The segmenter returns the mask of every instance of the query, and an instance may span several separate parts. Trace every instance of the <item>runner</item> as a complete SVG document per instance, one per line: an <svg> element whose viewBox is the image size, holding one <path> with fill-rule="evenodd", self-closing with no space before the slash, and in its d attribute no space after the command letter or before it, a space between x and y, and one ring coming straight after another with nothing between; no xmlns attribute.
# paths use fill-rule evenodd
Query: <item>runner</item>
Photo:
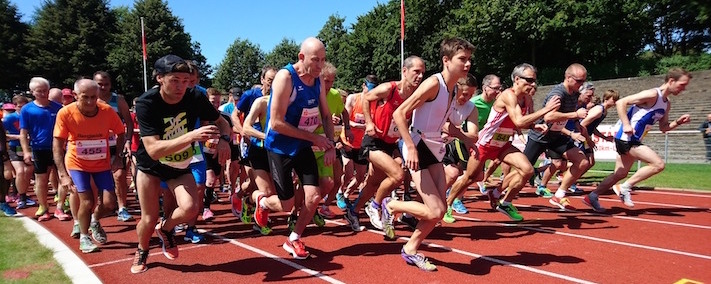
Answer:
<svg viewBox="0 0 711 284"><path fill-rule="evenodd" d="M324 165L331 165L335 159L334 142L329 137L333 137L333 126L330 119L331 114L326 103L326 92L319 76L325 60L325 48L321 40L311 37L302 42L297 63L288 65L276 74L267 114L267 125L265 142L269 163L277 194L271 195L260 193L256 194L257 208L254 215L255 221L261 228L267 225L269 211L289 212L294 204L294 188L292 182L292 170L296 172L304 191L305 201L294 229L282 247L296 259L303 259L309 256L301 237L306 225L311 221L321 198L319 192L318 170L315 157L311 145L325 150ZM326 137L312 133L322 122Z"/></svg>
<svg viewBox="0 0 711 284"><path fill-rule="evenodd" d="M406 262L426 271L435 271L437 267L417 251L419 246L434 228L437 222L442 219L446 211L445 196L446 187L444 169L441 161L445 152L445 142L441 136L442 127L448 118L451 104L456 94L456 84L459 79L466 76L471 65L471 56L474 46L466 40L458 38L450 38L442 41L439 54L443 64L443 70L425 80L418 89L395 110L393 118L403 142L401 153L424 203L413 201L402 201L385 198L382 203L382 225L386 235L394 236L393 215L405 212L412 215L420 220L415 231L401 251L401 255ZM407 123L410 116L412 123Z"/></svg>
<svg viewBox="0 0 711 284"><path fill-rule="evenodd" d="M104 103L110 105L113 110L118 114L125 127L125 135L130 139L123 139L126 143L118 145L116 139L116 135L112 135L109 140L110 154L113 165L113 160L119 160L121 167L116 168L112 168L114 181L116 188L115 192L118 205L117 220L124 222L134 220L127 209L127 199L128 189L127 176L128 170L127 166L130 159L132 140L134 126L129 107L123 96L115 93L111 91L112 83L111 75L104 71L98 71L93 74L93 79L100 87L99 99Z"/></svg>
<svg viewBox="0 0 711 284"><path fill-rule="evenodd" d="M32 164L25 163L23 157L24 153L20 141L20 113L22 108L29 102L28 98L22 95L15 95L12 100L15 107L15 112L4 116L2 120L7 133L7 138L9 146L8 151L10 160L15 172L15 188L20 197L16 204L17 209L22 209L36 205L36 202L27 196L27 191L30 184L30 179L33 174L34 168Z"/></svg>
<svg viewBox="0 0 711 284"><path fill-rule="evenodd" d="M680 68L672 68L667 73L664 84L657 88L647 90L619 99L616 104L619 119L616 125L615 145L619 155L616 160L615 171L607 177L584 199L584 203L599 212L604 212L604 208L599 204L598 196L611 188L620 198L623 203L630 208L634 207L631 197L631 190L634 185L651 177L663 171L666 163L648 146L641 143L643 138L652 125L659 122L659 130L663 132L671 131L682 125L690 122L690 114L684 114L672 122L668 121L671 105L670 96L677 96L684 91L692 76L688 71ZM638 170L622 184L615 184L625 178L634 162L639 160L648 164Z"/></svg>
<svg viewBox="0 0 711 284"><path fill-rule="evenodd" d="M220 137L217 147L218 160L222 163L230 157L229 136L231 132L229 125L210 104L205 96L195 91L187 92L191 79L192 70L186 61L175 55L167 55L157 60L154 66L156 77L159 87L152 89L145 93L136 101L136 112L142 139L137 154L137 187L141 211L141 220L137 223L138 246L131 269L131 273L140 273L147 270L146 262L148 255L150 237L154 230L162 242L163 254L169 259L176 259L179 252L175 243L173 229L175 225L187 222L198 214L199 202L203 196L197 196L196 184L189 169L193 150L191 146L195 142ZM175 210L159 223L159 206L158 202L161 192L158 188L161 180L165 180L170 189L165 193L174 195L178 206ZM216 125L210 125L194 129L198 118L205 121L216 121Z"/></svg>
<svg viewBox="0 0 711 284"><path fill-rule="evenodd" d="M353 206L346 211L346 218L354 231L360 231L357 227L358 212L374 194L374 198L365 209L373 226L379 229L383 229L380 216L381 204L386 197L390 196L391 192L403 182L404 174L401 164L395 161L393 155L398 146L397 142L401 137L393 118L394 111L413 94L422 81L426 67L424 62L420 57L410 56L404 60L402 70L402 79L398 81L393 81L380 84L371 91L364 91L363 108L366 127L365 134L361 146L361 156L365 157L370 163L367 178L358 198ZM394 239L394 231L386 231L386 238Z"/></svg>
<svg viewBox="0 0 711 284"><path fill-rule="evenodd" d="M48 184L51 182L53 188L57 190L57 206L54 212L54 216L64 222L72 218L61 210L67 195L66 188L59 186L57 180L49 178L49 171L55 168L52 153L52 136L56 115L62 105L48 99L49 81L41 77L33 77L30 81L29 88L36 99L22 108L20 114L20 140L23 151L23 159L26 164L34 164L35 172L35 190L40 206L35 214L40 222L51 219L47 198L48 194Z"/></svg>
<svg viewBox="0 0 711 284"><path fill-rule="evenodd" d="M9 192L8 191L10 187L10 181L12 178L12 165L11 165L7 147L7 138L4 125L0 123L0 159L2 159L2 165L0 165L2 171L4 175L3 177L0 177L0 211L2 211L4 215L9 216L13 216L17 214L16 210L12 206L8 204L9 202L6 198ZM9 105L8 108L12 108L14 111L15 105ZM3 104L3 109L4 109L7 104Z"/></svg>
<svg viewBox="0 0 711 284"><path fill-rule="evenodd" d="M207 221L212 219L212 211L210 210L210 206L215 187L219 188L223 170L222 166L217 158L216 147L220 139L210 139L205 142L204 152L206 152L204 156L206 164L206 177L203 207L203 220ZM221 93L216 88L207 88L207 96L210 103L218 110L221 97ZM188 232L191 232L191 234L196 235L197 231L192 223L193 226L189 226L185 239L188 240L193 241L192 237L188 236ZM229 115L223 112L219 112L222 116L229 124L232 130L232 123ZM232 136L230 136L230 141L233 141Z"/></svg>
<svg viewBox="0 0 711 284"><path fill-rule="evenodd" d="M118 143L124 142L124 126L115 111L108 105L101 102L97 102L100 91L100 85L90 79L82 79L75 82L74 91L77 96L77 102L64 107L58 112L54 132L54 142L53 146L54 160L62 185L70 191L72 195L77 194L80 200L76 217L79 222L80 233L79 244L80 251L87 253L94 252L100 248L90 240L88 233L91 228L93 240L104 245L107 241L106 234L98 220L115 208L114 182L111 171L124 165L118 158L111 161L109 153L109 140L113 135ZM92 180L99 192L95 192L92 188ZM94 203L98 200L104 202Z"/></svg>

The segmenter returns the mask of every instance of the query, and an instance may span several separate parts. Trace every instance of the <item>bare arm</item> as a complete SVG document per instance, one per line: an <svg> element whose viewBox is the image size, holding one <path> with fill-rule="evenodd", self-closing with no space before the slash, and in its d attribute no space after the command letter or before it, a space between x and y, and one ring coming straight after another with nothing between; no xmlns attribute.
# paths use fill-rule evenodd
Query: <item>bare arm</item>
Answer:
<svg viewBox="0 0 711 284"><path fill-rule="evenodd" d="M685 114L676 119L672 122L670 123L668 120L668 116L670 109L671 104L667 104L667 109L664 116L660 119L659 123L659 127L660 131L665 132L671 131L675 129L679 126L686 123L690 122L690 116L689 114Z"/></svg>
<svg viewBox="0 0 711 284"><path fill-rule="evenodd" d="M29 139L29 135L28 130L24 128L20 130L20 140L23 151L23 158L26 164L31 164L32 152L31 154L30 147Z"/></svg>
<svg viewBox="0 0 711 284"><path fill-rule="evenodd" d="M558 97L550 98L545 107L533 113L523 116L520 106L518 105L516 95L511 91L507 91L500 95L500 103L498 97L494 107L498 104L503 104L503 108L507 111L509 116L516 127L520 129L527 127L546 114L555 110L557 110L560 105L560 101Z"/></svg>
<svg viewBox="0 0 711 284"><path fill-rule="evenodd" d="M257 121L257 117L258 118L265 112L267 107L268 101L265 96L256 100L253 104L248 114L245 119L242 135L256 138L260 140L265 140L265 133L261 131L256 130L253 126Z"/></svg>
<svg viewBox="0 0 711 284"><path fill-rule="evenodd" d="M363 97L361 101L365 118L365 122L366 134L373 136L377 133L375 132L382 133L384 130L377 129L374 124L372 118L370 111L370 106L371 102L379 100L384 99L391 93L391 83L384 83L379 85L375 88L369 91L364 85L363 92Z"/></svg>
<svg viewBox="0 0 711 284"><path fill-rule="evenodd" d="M168 140L161 140L158 135L140 137L147 152L152 159L157 160L168 155L184 149L190 146L190 144L196 141L206 141L207 139L216 138L219 136L220 130L217 126L212 125L204 126L189 132L176 138Z"/></svg>
<svg viewBox="0 0 711 284"><path fill-rule="evenodd" d="M439 83L436 77L431 77L422 82L421 84L410 97L403 102L395 111L393 115L393 120L396 124L397 128L405 147L407 147L408 152L406 157L403 157L408 168L414 170L419 170L419 160L416 148L416 146L409 133L408 124L408 118L411 117L413 111L429 100L435 98L438 92Z"/></svg>
<svg viewBox="0 0 711 284"><path fill-rule="evenodd" d="M66 169L64 161L66 145L67 140L59 137L53 137L53 158L61 185L65 186L68 189L73 193L75 192L75 188L72 180Z"/></svg>
<svg viewBox="0 0 711 284"><path fill-rule="evenodd" d="M231 115L230 115L233 127L232 128L234 133L242 133L243 131L243 126L240 121L239 116L241 113L242 112L235 108Z"/></svg>

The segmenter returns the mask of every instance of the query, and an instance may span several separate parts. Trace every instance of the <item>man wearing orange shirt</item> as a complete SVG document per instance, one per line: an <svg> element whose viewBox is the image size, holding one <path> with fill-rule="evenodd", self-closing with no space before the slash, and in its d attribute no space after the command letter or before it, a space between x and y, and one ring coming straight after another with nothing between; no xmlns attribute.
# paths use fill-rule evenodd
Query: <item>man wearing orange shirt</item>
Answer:
<svg viewBox="0 0 711 284"><path fill-rule="evenodd" d="M111 164L108 141L110 132L115 133L117 137L117 145L123 145L125 129L117 113L112 110L111 106L103 103L97 103L99 91L99 85L94 81L87 79L81 79L75 83L74 89L77 97L77 101L66 106L58 112L54 129L53 151L55 164L60 178L61 184L73 194L78 194L80 202L78 213L76 217L79 221L80 231L80 250L85 253L97 251L98 247L89 238L88 232L91 228L94 240L102 244L106 243L106 235L98 220L105 214L113 210L115 199L112 169L121 167L121 161L117 159ZM99 193L103 193L102 204L94 205ZM92 191L91 182L92 178L99 192Z"/></svg>

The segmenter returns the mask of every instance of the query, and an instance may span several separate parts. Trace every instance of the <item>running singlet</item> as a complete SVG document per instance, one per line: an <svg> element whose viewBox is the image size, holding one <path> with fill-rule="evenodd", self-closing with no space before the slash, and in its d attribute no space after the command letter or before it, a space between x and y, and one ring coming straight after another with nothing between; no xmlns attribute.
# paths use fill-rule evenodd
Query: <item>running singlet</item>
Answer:
<svg viewBox="0 0 711 284"><path fill-rule="evenodd" d="M592 108L599 107L603 110L602 111L601 116L594 120L588 125L586 129L588 133L588 134L592 136L594 132L602 121L606 118L607 112L606 108L601 104L595 106Z"/></svg>
<svg viewBox="0 0 711 284"><path fill-rule="evenodd" d="M365 124L365 119L362 106L362 94L355 94L352 111L349 115L349 120L361 124ZM355 149L360 149L361 147L363 137L365 133L365 129L361 128L351 127L351 132L353 135L353 141L350 142L344 141L344 143Z"/></svg>
<svg viewBox="0 0 711 284"><path fill-rule="evenodd" d="M370 110L375 127L380 130L383 131L382 134L376 131L376 137L387 143L395 143L400 138L399 133L395 124L392 120L394 112L397 108L404 100L401 96L397 87L397 82L393 81L391 83L391 92L387 99L370 102Z"/></svg>
<svg viewBox="0 0 711 284"><path fill-rule="evenodd" d="M449 116L450 109L450 98L454 98L448 91L441 73L434 74L439 82L439 89L435 98L431 101L427 101L418 108L413 111L412 117L412 121L410 129L410 134L415 145L422 139L426 145L434 156L441 162L446 151L445 147L446 143L441 137L441 131L444 124ZM407 147L403 147L403 156L407 156ZM457 94L456 86L451 94ZM456 103L456 100L452 99L452 103Z"/></svg>
<svg viewBox="0 0 711 284"><path fill-rule="evenodd" d="M459 105L456 100L453 100L450 110L449 120L453 125L458 126L462 126L471 113L475 107L474 103L470 101L466 101L463 105Z"/></svg>
<svg viewBox="0 0 711 284"><path fill-rule="evenodd" d="M330 111L332 115L340 117L345 107L343 101L339 92L334 89L332 89L327 92L326 97L327 102ZM340 136L343 129L343 122L339 125L335 124L333 125L334 133L334 141L336 141ZM324 134L323 126L321 125L316 129L315 133L320 134Z"/></svg>
<svg viewBox="0 0 711 284"><path fill-rule="evenodd" d="M507 111L499 112L492 108L486 123L479 133L479 139L476 143L478 147L493 148L501 148L507 145L514 134L516 128L513 122L510 118ZM525 113L521 114L525 116Z"/></svg>
<svg viewBox="0 0 711 284"><path fill-rule="evenodd" d="M320 81L317 77L314 82L313 86L308 86L302 82L292 65L289 64L284 68L291 73L292 91L289 98L289 104L286 111L284 119L286 123L305 131L310 132L314 132L321 122L320 110L319 109ZM279 133L267 126L265 144L265 149L281 155L295 156L301 149L312 146L311 142L288 136ZM270 118L271 106L274 97L272 95L269 100L267 115L267 122Z"/></svg>
<svg viewBox="0 0 711 284"><path fill-rule="evenodd" d="M140 96L136 104L136 113L138 120L141 137L156 136L162 140L171 140L186 134L194 129L198 118L207 121L213 121L219 118L219 113L209 102L205 96L193 89L188 89L182 99L177 104L168 104L162 98L158 88L154 88ZM168 169L185 169L189 166L193 153L192 144L156 160L149 156L141 138L136 157L139 168L168 167Z"/></svg>
<svg viewBox="0 0 711 284"><path fill-rule="evenodd" d="M54 137L67 140L67 151L65 157L65 165L68 170L77 170L92 173L105 171L111 169L108 140L110 133L124 134L124 126L116 112L113 111L109 105L100 102L97 103L98 111L96 115L92 117L87 117L80 112L76 103L69 104L58 112L56 122L54 129Z"/></svg>
<svg viewBox="0 0 711 284"><path fill-rule="evenodd" d="M614 138L624 141L641 141L651 127L665 115L669 102L664 100L661 89L655 88L658 95L656 102L651 108L641 108L634 104L627 112L627 116L635 133L631 136L623 132L622 122L618 120L615 126L617 133Z"/></svg>

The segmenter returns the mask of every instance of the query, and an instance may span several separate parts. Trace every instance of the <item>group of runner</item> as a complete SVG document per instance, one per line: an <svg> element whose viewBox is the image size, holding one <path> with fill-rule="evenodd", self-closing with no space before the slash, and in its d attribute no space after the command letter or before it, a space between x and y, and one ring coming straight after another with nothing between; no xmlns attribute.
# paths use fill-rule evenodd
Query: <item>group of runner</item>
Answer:
<svg viewBox="0 0 711 284"><path fill-rule="evenodd" d="M117 208L119 219L127 222L126 201L126 158L130 150L135 160L134 180L141 217L137 224L138 246L130 272L145 272L150 238L154 231L160 240L163 253L169 260L179 257L175 230L187 224L185 240L197 243L205 239L194 227L201 212L205 222L214 217L209 208L213 191L220 186L221 174L226 174L231 190L230 201L234 215L263 234L271 233L270 213L287 211L289 234L282 247L297 260L310 256L301 235L310 222L323 227L325 218L337 217L329 208L334 199L353 231L362 231L358 215L363 208L372 226L383 231L387 239L394 239L396 216L415 230L400 252L405 262L430 272L437 268L417 250L439 221L454 222L452 211L467 213L459 197L474 183L489 198L492 207L515 221L524 220L512 202L526 182L538 175L543 176L535 192L563 211L573 209L565 194L594 162L592 133L614 105L620 117L616 137L602 137L616 143L619 154L615 171L582 201L599 213L603 211L597 196L612 188L626 206L633 207L630 190L637 183L664 169L664 161L641 141L648 128L659 121L659 129L666 132L690 121L686 114L669 123L669 96L681 94L692 76L683 69L671 69L661 87L622 98L613 90L607 90L600 104L591 103L595 91L582 64L572 64L566 69L563 82L552 89L536 112L532 99L537 87L537 68L527 63L516 66L511 74L512 87L503 90L500 77L488 74L482 81L482 94L472 98L479 87L476 78L469 74L474 46L462 38L447 38L440 45L441 71L425 79L425 61L414 55L404 60L401 80L377 84L375 76L368 76L361 92L344 97L333 85L338 69L326 61L326 50L321 40L309 37L302 43L297 61L282 68L264 67L260 75L261 85L244 92L233 87L228 103L220 107L220 91L197 86L197 65L171 54L156 60L153 75L158 84L135 100L135 113L132 117L123 98L110 92L110 77L104 72L97 72L92 79L77 80L73 90L77 101L64 107L48 100L49 81L33 77L29 86L36 99L23 107L21 97L14 103L21 107L18 132L7 127L10 148L5 150L13 161L20 207L31 201L22 190L30 185L26 167L34 163L36 193L40 204L37 214L39 221L50 219L47 202L48 170L55 164L59 180L56 218L68 219L61 207L68 192L81 252L92 252L98 249L91 239L104 244L107 238L98 220ZM500 164L504 175L499 186L487 188L486 180ZM547 180L559 170L564 174L555 194L547 189ZM648 163L625 182L617 185L637 159ZM530 130L523 153L511 141L526 128ZM547 166L533 168L543 151L553 161ZM393 192L402 186L402 199ZM135 122L141 132L132 136ZM411 183L419 196L411 196Z"/></svg>

